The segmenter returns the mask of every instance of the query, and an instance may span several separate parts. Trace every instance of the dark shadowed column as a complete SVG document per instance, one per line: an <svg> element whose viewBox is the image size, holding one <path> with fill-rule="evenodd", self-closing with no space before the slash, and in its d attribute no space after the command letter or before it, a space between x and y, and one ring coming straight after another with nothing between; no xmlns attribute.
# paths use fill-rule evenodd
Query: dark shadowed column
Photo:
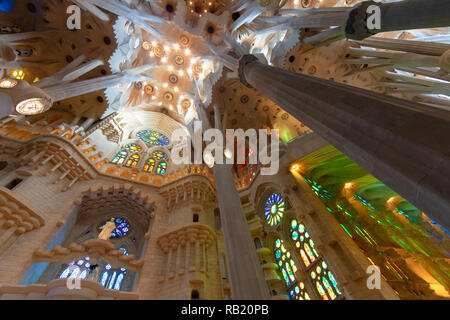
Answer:
<svg viewBox="0 0 450 320"><path fill-rule="evenodd" d="M260 63L254 56L244 55L239 62L239 73L241 82L258 90L353 160L366 170L442 225L450 228L450 112L338 83L288 71Z"/></svg>
<svg viewBox="0 0 450 320"><path fill-rule="evenodd" d="M417 29L428 28L445 27L450 26L450 0L405 0L403 1L388 3L382 3L371 1L365 1L354 6L349 15L345 29L346 37L351 39L361 40L379 32L395 31ZM380 15L381 29L367 30L367 17L372 16L373 12L367 13L368 7L374 5L380 7Z"/></svg>

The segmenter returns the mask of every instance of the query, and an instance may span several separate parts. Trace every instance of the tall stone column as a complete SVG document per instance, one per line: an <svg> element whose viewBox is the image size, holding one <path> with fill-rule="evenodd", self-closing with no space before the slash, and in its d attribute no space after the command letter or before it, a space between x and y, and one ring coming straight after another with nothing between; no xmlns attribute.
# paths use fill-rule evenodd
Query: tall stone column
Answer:
<svg viewBox="0 0 450 320"><path fill-rule="evenodd" d="M186 240L185 249L185 267L186 273L189 272L190 268L190 243L191 243L190 239L188 239Z"/></svg>
<svg viewBox="0 0 450 320"><path fill-rule="evenodd" d="M450 112L358 88L265 65L259 62L254 56L244 55L239 62L239 74L242 83L258 90L360 165L366 170L423 211L429 216L446 227L450 227ZM226 197L231 192L224 190ZM218 183L219 192L222 185Z"/></svg>
<svg viewBox="0 0 450 320"><path fill-rule="evenodd" d="M200 240L198 239L196 239L195 244L195 268L196 272L199 272L200 270L201 251L200 244Z"/></svg>
<svg viewBox="0 0 450 320"><path fill-rule="evenodd" d="M222 228L225 245L229 278L232 296L233 299L242 300L253 300L270 299L269 291L256 252L245 215L243 211L238 192L236 188L232 172L230 165L224 164L214 164L214 174ZM203 106L196 104L197 113L202 123L204 129L212 128L210 122ZM215 127L221 129L220 114L216 105L215 110Z"/></svg>
<svg viewBox="0 0 450 320"><path fill-rule="evenodd" d="M214 164L214 173L222 227L224 238L231 289L233 299L270 299L269 293L249 229L248 225L235 184L232 172L230 165L224 164ZM222 128L220 121L220 114L217 107L215 109L215 128Z"/></svg>
<svg viewBox="0 0 450 320"><path fill-rule="evenodd" d="M351 39L361 40L379 32L395 31L428 28L445 27L450 26L450 1L446 0L405 0L400 2L382 3L371 1L362 2L356 5L350 12L345 28L346 37ZM367 17L371 17L373 13L367 14L368 7L373 5L380 7L380 15L381 29L367 29Z"/></svg>
<svg viewBox="0 0 450 320"><path fill-rule="evenodd" d="M250 233L247 221L241 205L239 195L236 189L230 165L224 164L215 164L214 171L223 234L224 238L231 290L233 299L269 299L269 293Z"/></svg>

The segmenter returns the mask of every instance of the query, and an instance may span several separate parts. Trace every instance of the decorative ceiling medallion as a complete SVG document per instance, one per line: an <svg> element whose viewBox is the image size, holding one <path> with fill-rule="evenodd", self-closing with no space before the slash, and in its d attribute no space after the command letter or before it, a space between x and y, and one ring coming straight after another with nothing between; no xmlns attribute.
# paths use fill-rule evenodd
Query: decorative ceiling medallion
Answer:
<svg viewBox="0 0 450 320"><path fill-rule="evenodd" d="M184 59L183 56L179 55L176 55L175 58L175 63L178 65L182 65L184 63Z"/></svg>
<svg viewBox="0 0 450 320"><path fill-rule="evenodd" d="M282 120L287 120L289 118L289 114L288 113L284 113L281 117Z"/></svg>
<svg viewBox="0 0 450 320"><path fill-rule="evenodd" d="M150 50L151 46L151 44L149 42L145 41L144 41L142 45L142 48L147 51Z"/></svg>
<svg viewBox="0 0 450 320"><path fill-rule="evenodd" d="M153 52L156 57L160 58L165 55L164 49L160 46L159 45L153 48Z"/></svg>
<svg viewBox="0 0 450 320"><path fill-rule="evenodd" d="M240 99L241 103L245 103L244 104L248 102L249 101L249 97L246 95L242 95Z"/></svg>
<svg viewBox="0 0 450 320"><path fill-rule="evenodd" d="M203 69L202 64L203 63L200 62L196 63L193 67L194 74L195 73L197 74L202 73Z"/></svg>
<svg viewBox="0 0 450 320"><path fill-rule="evenodd" d="M144 92L148 95L153 95L155 92L155 88L151 85L146 85L144 88Z"/></svg>
<svg viewBox="0 0 450 320"><path fill-rule="evenodd" d="M312 75L316 73L317 69L314 65L313 65L309 67L308 70L308 74Z"/></svg>
<svg viewBox="0 0 450 320"><path fill-rule="evenodd" d="M5 89L9 89L15 87L18 83L18 81L14 79L9 78L5 78L0 80L0 88Z"/></svg>
<svg viewBox="0 0 450 320"><path fill-rule="evenodd" d="M17 103L16 109L18 113L25 115L32 115L36 114L41 113L50 108L51 106L51 101L45 98L32 98L23 101L18 104Z"/></svg>
<svg viewBox="0 0 450 320"><path fill-rule="evenodd" d="M191 105L191 101L188 99L184 99L181 103L181 105L183 108L184 109L188 109Z"/></svg>
<svg viewBox="0 0 450 320"><path fill-rule="evenodd" d="M173 99L173 94L170 92L165 92L164 95L164 99L170 101Z"/></svg>
<svg viewBox="0 0 450 320"><path fill-rule="evenodd" d="M178 77L174 74L170 74L169 76L169 80L172 84L176 84L178 81Z"/></svg>
<svg viewBox="0 0 450 320"><path fill-rule="evenodd" d="M312 0L302 0L301 5L302 3L302 7L307 8L311 6L312 2Z"/></svg>
<svg viewBox="0 0 450 320"><path fill-rule="evenodd" d="M181 35L179 40L180 44L180 45L184 46L188 46L190 42L190 41L189 37L185 35Z"/></svg>

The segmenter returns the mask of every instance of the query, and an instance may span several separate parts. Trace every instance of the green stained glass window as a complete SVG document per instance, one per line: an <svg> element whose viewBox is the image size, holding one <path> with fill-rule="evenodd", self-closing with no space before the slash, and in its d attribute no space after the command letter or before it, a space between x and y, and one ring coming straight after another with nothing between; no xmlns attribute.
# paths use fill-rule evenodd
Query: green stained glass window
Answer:
<svg viewBox="0 0 450 320"><path fill-rule="evenodd" d="M165 174L167 167L167 163L163 161L161 161L158 165L156 170L156 174L163 175Z"/></svg>
<svg viewBox="0 0 450 320"><path fill-rule="evenodd" d="M315 244L303 223L302 223L293 218L290 225L290 231L291 239L297 249L297 251L309 274L319 295L325 300L335 300L341 293L338 288L338 285L332 272L328 269L328 265L320 256L315 247Z"/></svg>
<svg viewBox="0 0 450 320"><path fill-rule="evenodd" d="M334 276L330 270L328 270L328 266L325 261L321 260L320 262L313 267L310 271L310 276L314 283L320 296L321 296L323 300L333 300L337 298L341 293L338 288L338 285L334 277Z"/></svg>
<svg viewBox="0 0 450 320"><path fill-rule="evenodd" d="M308 267L317 260L319 256L315 248L314 241L310 237L309 233L306 231L305 226L301 223L294 219L292 219L290 227L290 232L291 238L294 242L300 256L306 267Z"/></svg>
<svg viewBox="0 0 450 320"><path fill-rule="evenodd" d="M142 130L137 133L137 137L142 141L153 145L161 146L165 146L169 144L169 140L167 137L160 133L153 130Z"/></svg>

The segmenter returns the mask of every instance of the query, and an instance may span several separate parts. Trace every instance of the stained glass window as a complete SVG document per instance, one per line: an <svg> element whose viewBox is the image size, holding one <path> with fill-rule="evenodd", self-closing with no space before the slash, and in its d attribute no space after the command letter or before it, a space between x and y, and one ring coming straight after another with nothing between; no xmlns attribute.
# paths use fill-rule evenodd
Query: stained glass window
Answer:
<svg viewBox="0 0 450 320"><path fill-rule="evenodd" d="M323 300L335 300L341 293L338 289L338 285L332 272L328 269L328 265L320 256L316 250L314 241L311 238L304 225L293 218L290 225L290 233L291 239L295 245L302 260L305 265L317 291Z"/></svg>
<svg viewBox="0 0 450 320"><path fill-rule="evenodd" d="M142 130L137 133L137 136L141 141L155 145L161 146L165 146L169 144L169 141L167 137L160 133L152 130Z"/></svg>
<svg viewBox="0 0 450 320"><path fill-rule="evenodd" d="M60 279L69 278L77 278L84 279L88 277L90 264L89 262L90 258L89 257L85 257L85 258L77 260L70 262L67 266L61 273L59 277Z"/></svg>
<svg viewBox="0 0 450 320"><path fill-rule="evenodd" d="M131 144L127 144L125 147L126 150L134 152L140 152L142 151L142 147L134 143L130 143Z"/></svg>
<svg viewBox="0 0 450 320"><path fill-rule="evenodd" d="M144 167L144 171L149 172L153 172L155 165L155 160L153 158L149 158L146 163Z"/></svg>
<svg viewBox="0 0 450 320"><path fill-rule="evenodd" d="M126 166L132 168L134 168L138 163L140 159L140 155L136 154L133 154L126 163Z"/></svg>
<svg viewBox="0 0 450 320"><path fill-rule="evenodd" d="M271 226L275 226L279 224L283 216L283 215L285 208L285 202L281 195L277 193L273 193L268 199L265 205L264 213L267 221Z"/></svg>
<svg viewBox="0 0 450 320"><path fill-rule="evenodd" d="M312 263L316 261L319 256L315 248L314 241L310 237L309 233L306 231L305 226L301 223L294 219L292 219L290 227L290 232L291 238L294 242L295 246L298 250L300 256L306 267L309 267Z"/></svg>
<svg viewBox="0 0 450 320"><path fill-rule="evenodd" d="M112 238L119 238L124 236L129 232L130 228L130 226L128 222L123 218L122 218L118 217L120 218L115 218L114 221L116 225L116 229L113 230L110 236ZM111 220L109 219L107 219L102 225L107 224L105 223Z"/></svg>
<svg viewBox="0 0 450 320"><path fill-rule="evenodd" d="M120 290L122 286L124 278L125 278L127 271L125 268L122 268L112 269L112 266L110 264L106 264L100 277L99 283L104 287L111 290ZM123 248L119 248L124 251L124 255L128 255L127 249Z"/></svg>
<svg viewBox="0 0 450 320"><path fill-rule="evenodd" d="M278 267L280 268L282 275L288 289L290 299L303 300L309 300L310 298L308 294L306 293L304 283L298 281L295 274L297 270L297 266L292 258L291 254L286 248L282 240L278 238L275 242L274 252Z"/></svg>
<svg viewBox="0 0 450 320"><path fill-rule="evenodd" d="M322 260L320 264L319 262L310 272L310 276L314 283L317 290L321 296L323 300L333 300L337 298L341 293L338 288L337 283L332 273L328 269L326 262Z"/></svg>
<svg viewBox="0 0 450 320"><path fill-rule="evenodd" d="M167 163L163 161L161 161L158 165L157 170L156 168L156 173L160 175L164 175L166 171L167 165Z"/></svg>
<svg viewBox="0 0 450 320"><path fill-rule="evenodd" d="M160 151L156 151L152 153L152 157L156 160L162 160L167 159L167 155L164 152Z"/></svg>
<svg viewBox="0 0 450 320"><path fill-rule="evenodd" d="M128 154L125 150L121 150L112 161L112 163L118 164L122 164L125 160Z"/></svg>

